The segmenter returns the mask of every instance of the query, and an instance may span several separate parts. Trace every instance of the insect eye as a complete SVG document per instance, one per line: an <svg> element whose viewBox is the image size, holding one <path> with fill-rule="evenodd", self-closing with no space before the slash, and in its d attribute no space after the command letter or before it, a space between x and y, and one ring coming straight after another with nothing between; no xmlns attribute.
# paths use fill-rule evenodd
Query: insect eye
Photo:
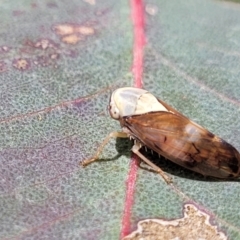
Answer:
<svg viewBox="0 0 240 240"><path fill-rule="evenodd" d="M117 119L119 119L119 112L117 108L115 106L109 105L109 112L112 118Z"/></svg>
<svg viewBox="0 0 240 240"><path fill-rule="evenodd" d="M119 118L119 114L118 113L115 109L114 111L112 111L113 118L114 118L118 119Z"/></svg>

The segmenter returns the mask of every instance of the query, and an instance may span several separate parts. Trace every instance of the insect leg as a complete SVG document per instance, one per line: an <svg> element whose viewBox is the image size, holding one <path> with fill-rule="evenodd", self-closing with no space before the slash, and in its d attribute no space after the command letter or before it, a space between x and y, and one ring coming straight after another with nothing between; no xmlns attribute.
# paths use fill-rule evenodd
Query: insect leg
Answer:
<svg viewBox="0 0 240 240"><path fill-rule="evenodd" d="M115 138L119 137L120 138L128 138L128 137L127 133L123 132L111 132L104 140L97 150L96 154L91 158L89 159L87 159L81 162L80 164L84 167L93 162L97 160L98 160L99 156L103 150L103 149L105 146L110 140L110 139L114 137Z"/></svg>
<svg viewBox="0 0 240 240"><path fill-rule="evenodd" d="M147 164L155 171L161 175L162 177L166 182L168 184L172 183L172 179L165 174L164 171L163 171L157 166L148 159L143 155L139 152L140 148L141 148L141 144L138 142L132 147L132 151Z"/></svg>

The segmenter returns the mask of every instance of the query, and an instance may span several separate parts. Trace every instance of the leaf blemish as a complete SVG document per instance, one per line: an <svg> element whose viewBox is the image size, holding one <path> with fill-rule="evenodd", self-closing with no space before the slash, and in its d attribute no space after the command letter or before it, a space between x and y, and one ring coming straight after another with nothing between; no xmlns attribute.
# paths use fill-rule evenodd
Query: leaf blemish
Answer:
<svg viewBox="0 0 240 240"><path fill-rule="evenodd" d="M24 70L28 70L31 66L30 61L28 59L24 58L20 58L18 59L14 59L13 62L13 67L17 68L17 69L22 71Z"/></svg>
<svg viewBox="0 0 240 240"><path fill-rule="evenodd" d="M220 240L227 240L227 236L221 231L215 225L211 224L210 215L202 211L192 204L185 204L182 218L172 220L156 219L148 219L138 222L138 229L129 235L122 239L125 240L134 240L146 238L146 236L153 237L157 240L164 239L180 239L184 240L191 239L196 239L196 236L198 239L213 240L211 239Z"/></svg>
<svg viewBox="0 0 240 240"><path fill-rule="evenodd" d="M75 24L66 23L68 24L60 24L56 25L53 27L53 31L59 36L61 36L61 41L68 44L75 44L82 40L84 40L85 36L93 35L95 32L94 28L87 26Z"/></svg>

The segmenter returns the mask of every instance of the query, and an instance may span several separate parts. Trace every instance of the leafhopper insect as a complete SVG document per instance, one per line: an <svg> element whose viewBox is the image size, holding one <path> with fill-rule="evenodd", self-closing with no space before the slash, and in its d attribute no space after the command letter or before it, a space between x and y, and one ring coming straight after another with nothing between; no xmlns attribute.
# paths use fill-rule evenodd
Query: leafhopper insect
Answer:
<svg viewBox="0 0 240 240"><path fill-rule="evenodd" d="M237 178L240 174L240 154L234 147L219 137L210 132L206 129L191 120L144 89L129 87L117 89L112 93L108 109L112 118L119 121L122 128L122 132L112 132L107 136L99 148L96 154L93 158L83 161L82 164L84 166L98 159L99 156L110 138L115 137L134 139L134 144L131 150L149 165L164 178L167 183L172 181L165 173L142 154L139 151L142 145L154 151L175 163L193 171L197 172L205 176L210 176L218 178Z"/></svg>

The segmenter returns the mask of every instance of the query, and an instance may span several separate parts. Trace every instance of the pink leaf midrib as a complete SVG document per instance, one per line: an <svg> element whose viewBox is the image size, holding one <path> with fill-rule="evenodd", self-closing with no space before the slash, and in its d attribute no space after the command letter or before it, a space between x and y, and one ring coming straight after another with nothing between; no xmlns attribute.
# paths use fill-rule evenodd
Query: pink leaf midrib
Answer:
<svg viewBox="0 0 240 240"><path fill-rule="evenodd" d="M133 53L133 57L132 70L134 78L134 87L142 88L143 82L142 84L143 61L143 48L145 43L144 26L144 8L142 0L130 0L131 4L131 14L133 25L134 38ZM137 174L138 164L138 160L137 156L133 154L131 158L129 170L126 181L126 194L123 214L121 227L120 238L121 239L131 232L131 223L130 221L131 217L131 212L134 202L134 196Z"/></svg>

